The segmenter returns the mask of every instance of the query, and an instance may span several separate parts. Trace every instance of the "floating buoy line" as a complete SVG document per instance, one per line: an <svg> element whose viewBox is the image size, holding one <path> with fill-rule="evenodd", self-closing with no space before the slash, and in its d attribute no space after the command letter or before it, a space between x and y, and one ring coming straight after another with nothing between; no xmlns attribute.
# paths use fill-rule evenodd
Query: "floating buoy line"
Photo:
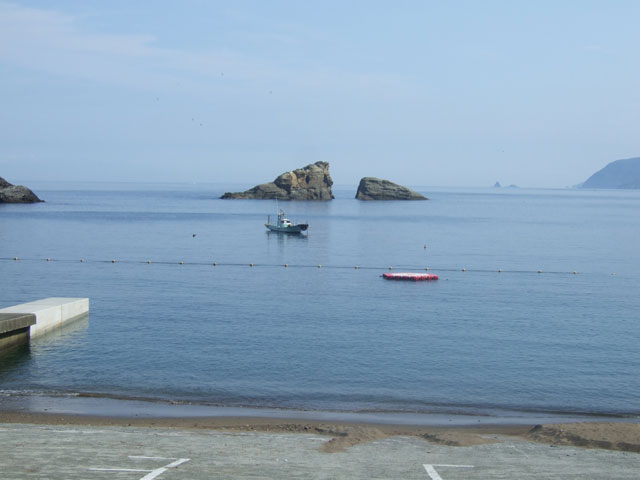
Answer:
<svg viewBox="0 0 640 480"><path fill-rule="evenodd" d="M56 259L51 257L41 258L22 258L17 257L0 257L0 261L25 262L65 263L124 264L130 264L196 266L229 267L248 267L252 268L265 267L304 268L312 268L317 270L332 269L377 270L393 271L398 268L405 270L446 272L479 273L532 274L543 275L543 270L539 269L529 270L506 270L501 268L491 269L470 269L466 267L450 268L431 267L415 265L381 266L341 265L309 264L295 264L285 263L281 264L246 262L221 262L213 260L209 262L188 262L180 260L172 261L161 261L148 259L144 260L130 260L110 259L106 260L81 258L77 259ZM567 275L578 275L579 271L572 270L568 271L544 271L544 274ZM615 276L615 271L610 275Z"/></svg>

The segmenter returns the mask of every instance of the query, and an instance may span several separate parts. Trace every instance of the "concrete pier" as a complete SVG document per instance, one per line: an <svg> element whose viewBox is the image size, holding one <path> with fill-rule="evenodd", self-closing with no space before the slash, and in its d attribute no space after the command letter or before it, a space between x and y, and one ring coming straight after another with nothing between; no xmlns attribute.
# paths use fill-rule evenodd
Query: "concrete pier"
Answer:
<svg viewBox="0 0 640 480"><path fill-rule="evenodd" d="M35 324L36 318L34 314L12 313L0 313L0 351L15 345L24 343L28 341L30 327Z"/></svg>
<svg viewBox="0 0 640 480"><path fill-rule="evenodd" d="M44 299L0 309L0 349L4 348L29 338L36 337L52 329L60 327L66 323L88 314L89 310L89 298L74 298L52 297Z"/></svg>

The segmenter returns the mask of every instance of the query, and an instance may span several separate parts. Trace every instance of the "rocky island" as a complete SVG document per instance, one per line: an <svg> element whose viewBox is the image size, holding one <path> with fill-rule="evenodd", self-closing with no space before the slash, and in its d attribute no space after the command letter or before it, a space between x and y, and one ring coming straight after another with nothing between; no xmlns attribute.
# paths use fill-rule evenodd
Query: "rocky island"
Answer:
<svg viewBox="0 0 640 480"><path fill-rule="evenodd" d="M258 185L244 192L228 192L221 196L222 199L269 199L292 200L312 200L325 201L333 199L332 188L333 183L329 171L329 163L320 161L302 168L280 174L273 182Z"/></svg>
<svg viewBox="0 0 640 480"><path fill-rule="evenodd" d="M17 186L10 183L1 177L0 178L0 203L29 203L42 202L43 200L39 199L29 188L19 185Z"/></svg>
<svg viewBox="0 0 640 480"><path fill-rule="evenodd" d="M355 198L361 200L428 200L428 198L408 188L383 179L372 177L364 177L360 181Z"/></svg>
<svg viewBox="0 0 640 480"><path fill-rule="evenodd" d="M587 179L581 186L581 188L599 188L622 189L640 189L640 156L634 158L624 159L613 161Z"/></svg>

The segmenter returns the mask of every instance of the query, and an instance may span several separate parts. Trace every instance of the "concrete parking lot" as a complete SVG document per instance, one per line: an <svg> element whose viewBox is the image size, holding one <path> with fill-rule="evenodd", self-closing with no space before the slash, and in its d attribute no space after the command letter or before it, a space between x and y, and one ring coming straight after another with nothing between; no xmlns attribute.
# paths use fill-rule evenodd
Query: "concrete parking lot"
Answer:
<svg viewBox="0 0 640 480"><path fill-rule="evenodd" d="M640 475L640 454L614 451L551 446L506 438L497 443L464 447L433 445L419 438L393 437L354 446L342 452L326 453L319 449L330 438L313 434L294 434L127 427L55 426L22 424L0 424L0 442L4 448L0 460L0 477L4 480L27 479L138 480L194 480L218 478L233 479L361 479L477 480L482 479L638 479Z"/></svg>

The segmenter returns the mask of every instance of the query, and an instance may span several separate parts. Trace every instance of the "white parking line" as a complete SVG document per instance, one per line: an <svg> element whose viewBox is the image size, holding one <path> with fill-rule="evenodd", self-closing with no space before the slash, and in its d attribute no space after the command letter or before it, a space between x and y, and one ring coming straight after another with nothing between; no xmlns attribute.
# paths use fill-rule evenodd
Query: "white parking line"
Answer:
<svg viewBox="0 0 640 480"><path fill-rule="evenodd" d="M101 468L98 467L94 468L90 468L87 470L94 471L104 471L125 472L151 472L154 470L150 470L146 469L147 470L139 469L117 468Z"/></svg>
<svg viewBox="0 0 640 480"><path fill-rule="evenodd" d="M147 456L141 456L131 455L127 457L131 459L137 459L156 460L174 460L174 458L161 457Z"/></svg>
<svg viewBox="0 0 640 480"><path fill-rule="evenodd" d="M146 475L139 480L151 480L155 478L163 473L167 471L167 468L163 467L160 468L155 470Z"/></svg>
<svg viewBox="0 0 640 480"><path fill-rule="evenodd" d="M157 457L135 456L128 456L128 458L135 460L145 459L146 460L174 460L173 462L153 470L145 469L117 468L112 468L92 467L87 470L94 471L123 472L130 472L147 473L139 480L152 480L169 470L189 461L191 459L183 458L173 458Z"/></svg>
<svg viewBox="0 0 640 480"><path fill-rule="evenodd" d="M441 467L462 468L475 468L470 465L460 465L438 464L423 464L423 468L424 467L427 473L432 480L443 480L434 467Z"/></svg>

